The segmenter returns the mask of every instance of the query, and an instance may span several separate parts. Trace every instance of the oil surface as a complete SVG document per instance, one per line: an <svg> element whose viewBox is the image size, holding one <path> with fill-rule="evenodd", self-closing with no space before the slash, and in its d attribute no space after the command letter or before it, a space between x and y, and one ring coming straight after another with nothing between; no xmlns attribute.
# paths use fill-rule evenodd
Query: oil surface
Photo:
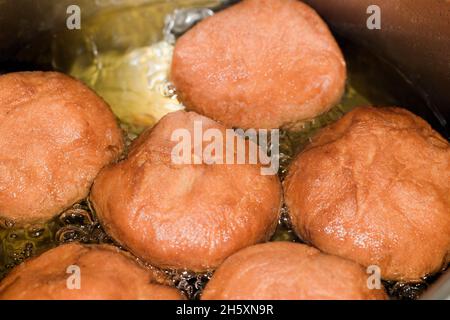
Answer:
<svg viewBox="0 0 450 320"><path fill-rule="evenodd" d="M166 113L183 107L176 100L175 92L168 92L167 74L171 56L171 46L162 42L161 31L165 15L174 9L170 7L166 6L157 9L146 6L103 13L94 23L87 28L87 33L77 34L68 42L65 34L56 38L54 53L54 67L82 80L110 102L115 113L121 119L129 140L135 139L137 133L147 126L151 126ZM308 142L319 129L335 121L357 106L369 105L382 106L397 105L409 108L433 124L433 120L423 107L426 103L406 79L391 66L363 48L354 45L344 39L338 39L348 64L348 80L345 94L340 103L325 114L305 123L295 131L281 131L280 151L281 157L280 179L283 179L290 161ZM13 267L28 258L65 242L78 241L85 243L114 243L103 230L87 200L75 205L46 224L29 226L19 229L5 221L0 224L0 280ZM189 298L197 298L212 273L197 274L184 270L166 270L175 285L186 293ZM412 284L405 283L385 282L385 286L390 296L396 299L416 299L434 278L426 278L423 282ZM282 216L272 241L301 241L291 229L286 208L283 208ZM108 22L117 24L113 28L116 33L113 38L112 32L104 32ZM129 33L130 22L139 32ZM202 1L212 5L218 1ZM62 47L62 43L73 43L69 46ZM79 53L73 57L73 52Z"/></svg>
<svg viewBox="0 0 450 320"><path fill-rule="evenodd" d="M165 39L163 31L165 24L166 17L177 9L192 7L209 7L217 6L220 1L214 0L183 0L179 1L155 1L150 4L105 10L83 22L83 28L78 31L64 31L56 35L53 47L53 67L69 74L82 81L98 93L111 106L112 110L128 131L136 134L142 132L145 128L153 125L166 114L184 108L179 102L168 80L168 75L172 58L173 45Z"/></svg>

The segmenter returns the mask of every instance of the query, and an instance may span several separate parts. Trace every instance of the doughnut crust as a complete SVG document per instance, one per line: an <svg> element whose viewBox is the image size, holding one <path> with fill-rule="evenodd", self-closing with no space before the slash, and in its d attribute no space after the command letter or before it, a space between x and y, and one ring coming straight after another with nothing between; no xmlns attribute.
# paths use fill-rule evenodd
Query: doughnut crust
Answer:
<svg viewBox="0 0 450 320"><path fill-rule="evenodd" d="M88 195L90 187L95 177L102 167L116 159L123 149L122 134L107 104L92 91L80 82L62 74L54 72L21 72L0 75L0 216L19 224L46 221Z"/></svg>
<svg viewBox="0 0 450 320"><path fill-rule="evenodd" d="M322 253L316 249L306 245L288 242L271 242L246 248L231 256L220 266L206 286L202 296L202 300L313 300L318 299L322 300L335 299L343 300L370 299L385 299L386 295L383 289L369 289L367 283L368 275L360 265L345 259Z"/></svg>
<svg viewBox="0 0 450 320"><path fill-rule="evenodd" d="M84 245L72 243L74 244L62 245L50 250L39 256L26 261L14 269L0 284L0 300L134 300L179 300L184 298L177 289L162 285L163 278L154 271L143 267L129 254L113 246L107 245ZM75 266L79 268L79 289L73 286L70 277L74 275L69 266Z"/></svg>
<svg viewBox="0 0 450 320"><path fill-rule="evenodd" d="M450 238L450 145L423 120L402 108L379 108L365 107L356 109L334 124L320 131L309 146L296 159L292 164L284 184L284 193L294 227L301 238L323 251L353 260L365 266L378 265L384 278L395 280L417 280L426 275L437 272L449 262Z"/></svg>
<svg viewBox="0 0 450 320"><path fill-rule="evenodd" d="M281 184L276 176L261 175L260 165L244 164L177 164L172 161L171 154L177 142L172 140L171 136L176 129L186 129L194 138L194 124L200 122L204 131L211 128L219 130L225 136L225 128L214 121L192 112L178 111L167 115L161 119L155 127L143 133L133 145L127 159L117 164L105 168L96 179L92 188L91 201L106 231L125 247L145 261L159 267L171 269L187 269L198 272L216 268L227 257L241 248L265 241L271 236L277 224L282 198ZM195 153L192 147L189 152Z"/></svg>
<svg viewBox="0 0 450 320"><path fill-rule="evenodd" d="M340 100L344 90L346 75L346 65L341 51L327 26L313 9L300 1L288 0L245 0L200 22L180 38L175 46L171 71L171 80L177 88L179 98L187 108L209 117L229 127L252 128L277 128L312 118L327 111Z"/></svg>

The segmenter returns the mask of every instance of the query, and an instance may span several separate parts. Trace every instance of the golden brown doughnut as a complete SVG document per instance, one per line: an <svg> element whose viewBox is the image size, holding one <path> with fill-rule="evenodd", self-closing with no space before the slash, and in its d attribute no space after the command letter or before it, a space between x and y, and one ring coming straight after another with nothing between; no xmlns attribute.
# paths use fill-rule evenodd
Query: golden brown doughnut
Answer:
<svg viewBox="0 0 450 320"><path fill-rule="evenodd" d="M93 180L102 167L116 159L123 149L122 135L108 106L102 99L80 82L62 74L54 72L19 72L0 76L0 217L21 224L45 221L87 196Z"/></svg>
<svg viewBox="0 0 450 320"><path fill-rule="evenodd" d="M343 93L346 77L346 68L344 59L340 49L326 25L314 10L302 2L293 0L245 0L200 22L180 38L175 46L171 71L171 80L177 88L178 96L187 108L209 117L229 127L252 128L276 128L296 122L313 118L327 111L340 100Z"/></svg>
<svg viewBox="0 0 450 320"><path fill-rule="evenodd" d="M179 300L184 298L178 290L162 284L163 278L154 271L143 267L129 254L124 252L113 246L107 245L93 245L67 244L52 249L39 256L26 261L12 270L0 284L0 300L140 300ZM78 267L79 283L70 279L75 273L73 266Z"/></svg>
<svg viewBox="0 0 450 320"><path fill-rule="evenodd" d="M231 256L220 266L206 286L202 296L202 300L306 300L345 299L349 300L362 299L385 299L386 295L383 289L369 289L367 282L368 276L361 266L351 261L322 253L316 249L306 245L288 242L271 242L246 248Z"/></svg>
<svg viewBox="0 0 450 320"><path fill-rule="evenodd" d="M143 133L132 147L127 159L117 164L105 168L96 179L92 188L91 201L106 231L125 247L148 263L164 268L203 271L216 268L225 258L242 248L268 239L276 228L282 197L281 186L277 176L261 175L260 165L244 164L174 164L170 154L177 143L171 140L171 136L175 129L185 128L193 135L195 121L201 122L204 131L212 127L225 133L225 128L214 121L192 112L177 111L162 118L154 128Z"/></svg>
<svg viewBox="0 0 450 320"><path fill-rule="evenodd" d="M323 251L353 260L365 266L378 265L384 278L396 280L417 280L425 275L437 272L449 262L450 242L450 145L422 119L402 108L378 108L366 107L354 110L332 125L322 130L313 140L311 145L298 156L292 164L284 184L285 198L294 227L301 238Z"/></svg>

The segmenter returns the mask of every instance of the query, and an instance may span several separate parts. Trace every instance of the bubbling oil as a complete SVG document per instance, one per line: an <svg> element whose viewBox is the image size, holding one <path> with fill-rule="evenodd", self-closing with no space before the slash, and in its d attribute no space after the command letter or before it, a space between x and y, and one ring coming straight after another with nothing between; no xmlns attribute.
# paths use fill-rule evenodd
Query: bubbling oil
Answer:
<svg viewBox="0 0 450 320"><path fill-rule="evenodd" d="M175 2L161 3L157 5L146 5L103 12L86 23L82 33L63 33L56 36L53 53L54 68L70 74L86 83L108 102L119 119L128 144L144 129L153 126L163 115L184 108L177 99L176 92L168 80L173 45L161 38L165 16L175 8ZM280 135L280 180L284 179L291 160L303 149L318 130L334 122L357 106L370 105L400 105L414 110L413 106L423 104L422 99L397 70L370 52L344 39L338 39L348 65L348 79L344 96L340 102L328 112L302 124L294 130L281 130ZM63 243L74 241L90 244L107 243L117 245L103 230L89 202L87 198L45 224L17 228L6 221L0 224L0 280L12 268L26 259ZM196 273L186 270L163 270L175 286L191 299L197 299L213 272ZM390 296L395 299L416 299L436 277L429 277L418 283L384 282ZM287 208L283 206L279 223L271 241L284 241L301 242L292 229ZM185 6L201 3L205 6L215 5L219 1L179 1Z"/></svg>
<svg viewBox="0 0 450 320"><path fill-rule="evenodd" d="M140 133L146 128L152 126L167 113L184 109L177 99L176 93L168 78L171 61L173 46L165 41L160 41L147 47L138 48L120 55L114 51L97 54L94 65L82 66L83 57L76 59L69 72L73 76L82 81L94 90L110 105L113 112L126 127L126 130L135 133Z"/></svg>
<svg viewBox="0 0 450 320"><path fill-rule="evenodd" d="M163 32L168 15L176 9L195 7L210 7L217 6L222 2L217 0L181 0L177 1L154 1L148 4L104 10L83 22L82 30L65 30L56 35L53 47L53 67L71 75L82 81L99 94L109 105L128 132L138 134L148 127L152 126L167 113L183 109L182 105L178 100L173 87L168 80L172 56L173 45Z"/></svg>
<svg viewBox="0 0 450 320"><path fill-rule="evenodd" d="M112 243L112 240L106 234L101 227L94 214L87 200L83 200L46 223L29 225L22 227L16 227L12 224L4 225L0 226L0 279L4 277L10 269L32 256L37 255L58 245L74 241L78 241L87 244Z"/></svg>

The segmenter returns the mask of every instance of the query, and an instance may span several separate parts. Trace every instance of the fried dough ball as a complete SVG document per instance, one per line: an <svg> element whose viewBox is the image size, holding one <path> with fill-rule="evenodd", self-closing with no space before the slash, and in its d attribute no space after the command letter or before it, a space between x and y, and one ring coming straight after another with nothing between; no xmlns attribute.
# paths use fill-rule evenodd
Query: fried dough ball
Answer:
<svg viewBox="0 0 450 320"><path fill-rule="evenodd" d="M108 106L102 99L80 82L62 74L54 72L21 72L0 75L0 217L21 224L45 221L87 196L92 182L101 168L117 158L123 147L122 135Z"/></svg>
<svg viewBox="0 0 450 320"><path fill-rule="evenodd" d="M422 119L402 108L379 108L365 107L354 110L332 125L322 130L292 164L284 184L285 198L295 230L301 238L323 251L353 260L365 266L378 265L384 279L401 280L417 280L426 275L437 272L450 261L450 145Z"/></svg>
<svg viewBox="0 0 450 320"><path fill-rule="evenodd" d="M222 123L228 127L253 128L277 128L313 118L327 111L339 101L343 93L346 79L346 68L344 59L339 47L326 25L314 10L300 1L288 0L245 0L200 22L179 39L175 46L171 71L171 80L177 89L178 96L187 108L207 116Z"/></svg>
<svg viewBox="0 0 450 320"><path fill-rule="evenodd" d="M194 127L196 123L201 125L205 134L209 129L216 129L226 138L225 128L214 121L192 112L177 111L164 116L154 128L143 133L132 147L127 159L117 164L105 168L96 179L92 188L91 201L106 231L121 244L143 260L159 267L171 269L188 269L194 271L203 271L216 268L225 258L244 247L265 241L272 235L277 224L282 198L281 185L276 175L261 175L261 166L257 164L205 164L206 158L202 159L201 164L178 164L174 162L171 155L179 141L171 139L173 132L180 129L187 130L191 139L195 139ZM189 148L188 154L192 161L199 157L193 146ZM234 157L236 149L229 149L227 155ZM210 144L203 141L204 150ZM224 147L227 141L222 141Z"/></svg>
<svg viewBox="0 0 450 320"><path fill-rule="evenodd" d="M26 261L14 269L0 284L0 300L115 300L179 300L184 298L178 290L162 284L165 281L162 276L155 271L143 267L129 254L124 252L113 246L107 245L83 245L73 243L57 247L46 252L39 256ZM79 282L73 278L79 276Z"/></svg>
<svg viewBox="0 0 450 320"><path fill-rule="evenodd" d="M386 295L383 289L369 289L367 282L368 276L360 265L345 259L322 253L316 249L306 245L288 242L271 242L246 248L228 258L217 270L207 285L202 296L202 300L282 300L349 299L385 299Z"/></svg>

